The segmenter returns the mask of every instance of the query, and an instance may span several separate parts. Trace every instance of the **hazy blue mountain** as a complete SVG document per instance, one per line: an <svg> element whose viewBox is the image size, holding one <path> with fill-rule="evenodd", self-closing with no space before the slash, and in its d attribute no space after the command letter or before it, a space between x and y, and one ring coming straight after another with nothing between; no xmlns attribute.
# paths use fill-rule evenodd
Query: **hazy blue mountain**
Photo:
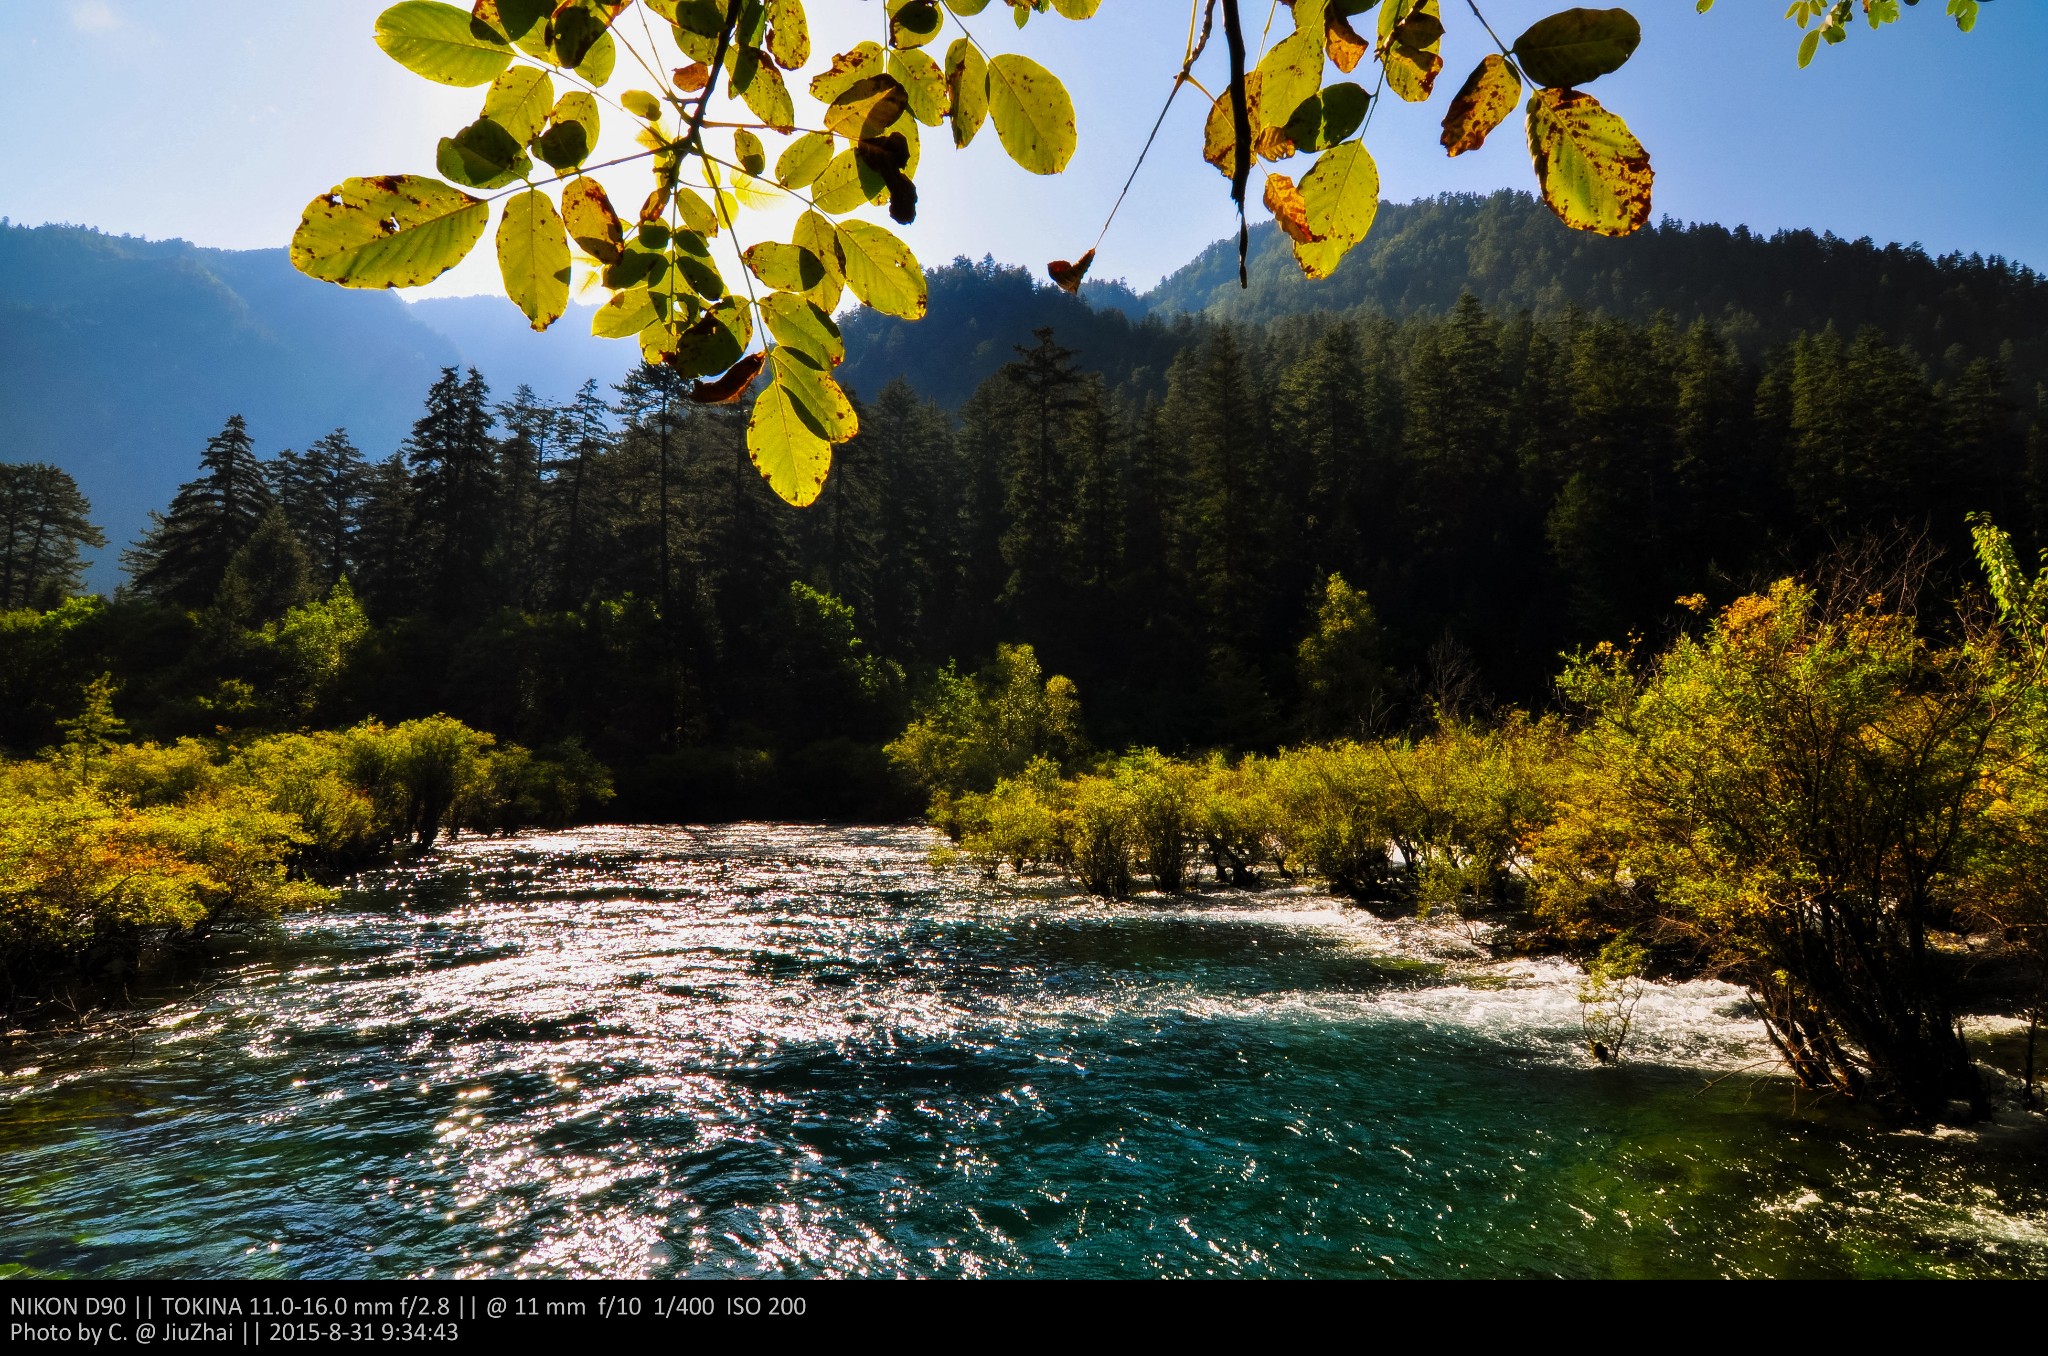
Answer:
<svg viewBox="0 0 2048 1356"><path fill-rule="evenodd" d="M545 333L535 333L514 304L500 295L424 299L407 303L411 316L453 342L465 366L474 366L485 375L498 395L509 396L520 384L530 385L541 398L557 403L568 403L586 380L595 379L608 391L638 362L637 346L592 336L589 329L594 306L572 302L566 315Z"/></svg>
<svg viewBox="0 0 2048 1356"><path fill-rule="evenodd" d="M117 555L196 467L199 450L231 413L243 413L265 458L344 425L368 455L380 458L398 445L419 413L422 396L441 366L476 365L503 395L525 381L548 397L567 398L588 375L609 383L622 374L632 351L588 337L587 308L542 337L503 299L468 298L408 304L393 293L336 288L298 275L283 250L227 251L99 233L82 227L0 228L0 461L52 461L76 476L110 542L89 575L97 588L118 583Z"/></svg>

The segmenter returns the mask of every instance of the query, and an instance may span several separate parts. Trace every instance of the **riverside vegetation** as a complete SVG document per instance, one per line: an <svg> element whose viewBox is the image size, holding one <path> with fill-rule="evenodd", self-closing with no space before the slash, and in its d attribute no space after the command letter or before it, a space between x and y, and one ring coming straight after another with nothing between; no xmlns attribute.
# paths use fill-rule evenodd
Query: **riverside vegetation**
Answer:
<svg viewBox="0 0 2048 1356"><path fill-rule="evenodd" d="M2048 569L2028 578L2003 533L1986 521L1975 532L1993 603L1947 636L1928 635L1914 615L1916 578L1838 563L1817 585L1786 579L1731 603L1655 654L1604 644L1573 658L1558 684L1571 713L1494 712L1482 718L1441 706L1426 733L1332 741L1239 758L1174 759L1149 749L1095 757L1084 751L1073 684L1043 677L1029 648L1005 648L981 677L943 676L934 699L889 750L932 791L931 818L982 871L1065 870L1095 894L1125 898L1141 886L1179 894L1206 868L1231 885L1307 875L1371 907L1521 918L1524 945L1575 950L1590 959L1582 997L1594 1056L1618 1058L1652 949L1686 969L1708 969L1750 989L1775 1047L1798 1081L1927 1124L1959 1104L1981 1116L1989 1103L1959 1026L1959 992L1973 962L2008 945L2023 958L2028 1029L2024 1099L2033 1105L2034 1040L2048 1003L2048 732L2043 637L2048 634ZM1315 633L1300 646L1304 685L1323 702L1370 724L1380 680L1370 608L1333 575Z"/></svg>
<svg viewBox="0 0 2048 1356"><path fill-rule="evenodd" d="M85 921L10 969L22 991L67 968L126 968L160 941L245 925L355 862L433 841L433 826L514 826L606 811L630 819L902 816L942 791L937 817L977 859L1069 868L1109 892L1220 872L1240 884L1310 874L1377 907L1500 911L1530 943L1747 977L1806 1078L1923 1118L1973 1094L1951 1027L1962 973L2002 935L2008 959L2038 944L2026 853L2036 841L2025 557L2048 528L2040 405L2024 344L1958 342L1931 357L1880 330L1799 332L1748 357L1715 328L1577 314L1496 316L1468 297L1440 315L1135 326L1089 361L1130 374L1111 386L1044 333L951 413L897 382L879 392L813 508L790 512L753 472L735 411L691 406L668 368L638 369L609 402L593 387L564 409L448 371L398 455L371 461L342 432L265 459L238 418L205 447L201 469L127 558L133 586L112 598L75 597L90 515L60 472L34 467L0 480L9 605L0 623L0 737L20 804L70 800L80 833L18 840L55 863L109 851L165 863L164 913L99 884L64 897ZM1830 542L1902 525L1941 550L1915 603L1819 577L1773 591ZM2023 316L2041 288L2025 270L1948 263L1896 270L1923 321L1965 275ZM365 751L437 731L463 745L445 797L410 790L411 757ZM364 828L338 839L275 797L293 783L326 785ZM1964 514L1988 505L2010 529L1987 609ZM1836 710L1851 759L1772 703L1795 678ZM80 876L23 862L24 919ZM948 288L1010 287L1000 269L962 267ZM1037 694L997 720L983 704L1011 688ZM1085 746L1167 750L1090 764ZM1713 821L1711 808L1803 818ZM1556 693L1556 655L1582 654Z"/></svg>

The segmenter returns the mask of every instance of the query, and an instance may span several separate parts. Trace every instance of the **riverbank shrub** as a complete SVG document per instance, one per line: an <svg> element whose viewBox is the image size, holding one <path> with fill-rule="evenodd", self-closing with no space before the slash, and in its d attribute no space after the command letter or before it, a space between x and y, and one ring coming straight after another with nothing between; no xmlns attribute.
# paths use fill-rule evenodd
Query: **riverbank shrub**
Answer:
<svg viewBox="0 0 2048 1356"><path fill-rule="evenodd" d="M90 980L125 974L151 952L263 920L330 897L314 878L360 867L399 851L428 849L443 833L464 829L496 831L573 822L611 796L610 774L574 743L536 754L439 715L388 727L371 721L338 731L128 742L105 677L87 683L77 713L58 722L65 742L35 758L0 762L0 996L11 1000L65 974Z"/></svg>
<svg viewBox="0 0 2048 1356"><path fill-rule="evenodd" d="M1879 593L1820 589L1787 579L1724 608L1697 638L1685 636L1647 660L1606 645L1573 662L1561 685L1588 713L1580 737L1584 763L1565 794L1591 798L1559 815L1556 836L1533 853L1545 908L1569 918L1590 909L1688 934L1710 963L1754 993L1772 1040L1801 1081L1857 1099L1868 1095L1913 1120L1933 1121L1954 1098L1981 1109L1985 1100L1956 1022L1957 951L1937 938L1955 928L1969 846L1989 807L1988 762L2008 715L1970 646L1931 643L1905 611ZM1624 882L1623 896L1603 899L1603 886Z"/></svg>
<svg viewBox="0 0 2048 1356"><path fill-rule="evenodd" d="M1912 607L1920 583L1911 571L1878 574L1845 559L1810 583L1787 579L1715 611L1695 597L1696 627L1651 654L1604 644L1571 659L1559 683L1570 713L1536 716L1510 707L1483 720L1451 714L1408 736L1302 745L1266 755L1177 759L1149 750L1063 763L1045 755L984 789L934 797L963 853L986 871L1066 871L1099 896L1191 889L1204 861L1218 882L1247 887L1301 875L1371 907L1507 916L1520 945L1550 946L1587 959L1586 1034L1596 1058L1619 1058L1645 967L1716 973L1748 988L1786 1065L1801 1082L1924 1124L1988 1102L1959 1025L1972 959L1990 953L2033 977L2005 981L2036 1033L2048 1018L2048 565L2029 578L2001 533L1981 523L1977 542L1996 612L1964 603L1949 634L1929 635Z"/></svg>
<svg viewBox="0 0 2048 1356"><path fill-rule="evenodd" d="M90 978L118 977L132 971L147 951L177 940L200 938L323 900L329 892L293 874L290 864L307 836L291 816L271 808L250 788L207 789L172 804L137 805L108 790L71 780L46 764L0 767L0 995L10 1001L59 974L78 973Z"/></svg>

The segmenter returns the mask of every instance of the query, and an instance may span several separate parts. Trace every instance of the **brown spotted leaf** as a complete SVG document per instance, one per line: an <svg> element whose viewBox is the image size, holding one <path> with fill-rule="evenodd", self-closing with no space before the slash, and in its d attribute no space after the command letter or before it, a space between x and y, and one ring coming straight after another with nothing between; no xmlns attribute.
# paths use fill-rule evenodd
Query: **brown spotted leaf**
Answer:
<svg viewBox="0 0 2048 1356"><path fill-rule="evenodd" d="M1489 53L1468 78L1453 99L1444 120L1441 142L1450 156L1477 149L1513 109L1521 94L1521 83L1512 66L1499 53Z"/></svg>
<svg viewBox="0 0 2048 1356"><path fill-rule="evenodd" d="M1384 0L1380 14L1377 53L1385 71L1388 84L1404 102L1422 102L1428 99L1443 62L1439 51L1443 32L1439 0Z"/></svg>
<svg viewBox="0 0 2048 1356"><path fill-rule="evenodd" d="M1048 264L1049 276L1062 290L1071 295L1077 294L1095 256L1095 251L1092 247L1075 261L1055 260Z"/></svg>
<svg viewBox="0 0 2048 1356"><path fill-rule="evenodd" d="M707 64L700 62L693 62L686 66L676 68L672 73L672 79L676 89L683 94L693 93L705 89L709 82L710 74Z"/></svg>
<svg viewBox="0 0 2048 1356"><path fill-rule="evenodd" d="M731 368L714 381L694 381L688 391L689 398L697 404L718 405L733 403L744 395L758 376L766 360L765 352L755 351L745 355Z"/></svg>
<svg viewBox="0 0 2048 1356"><path fill-rule="evenodd" d="M824 110L823 119L826 128L843 137L853 140L877 136L900 120L909 106L909 95L903 85L892 76L883 73L862 78L841 91Z"/></svg>
<svg viewBox="0 0 2048 1356"><path fill-rule="evenodd" d="M1347 15L1333 6L1325 15L1325 42L1329 57L1342 72L1349 73L1355 69L1368 51L1368 43L1352 26Z"/></svg>
<svg viewBox="0 0 2048 1356"><path fill-rule="evenodd" d="M1227 177L1232 176L1235 151L1235 135L1234 100L1230 91L1226 89L1213 103L1205 122L1203 157ZM1255 69L1245 75L1245 88L1250 126L1260 128L1260 119L1262 76ZM1257 150L1257 135L1255 131L1253 148Z"/></svg>
<svg viewBox="0 0 2048 1356"><path fill-rule="evenodd" d="M1573 228L1610 236L1628 235L1647 223L1650 217L1653 176L1648 154L1620 117L1606 110L1590 95L1576 90L1541 89L1529 99L1527 125L1529 146L1544 201L1559 218Z"/></svg>
<svg viewBox="0 0 2048 1356"><path fill-rule="evenodd" d="M1307 203L1291 178L1285 174L1273 173L1268 176L1263 197L1264 204L1274 215L1283 232L1293 241L1303 244L1315 244L1323 238L1309 224Z"/></svg>
<svg viewBox="0 0 2048 1356"><path fill-rule="evenodd" d="M563 216L570 237L588 254L606 264L617 263L624 249L623 226L602 186L594 179L579 177L569 183L562 192Z"/></svg>

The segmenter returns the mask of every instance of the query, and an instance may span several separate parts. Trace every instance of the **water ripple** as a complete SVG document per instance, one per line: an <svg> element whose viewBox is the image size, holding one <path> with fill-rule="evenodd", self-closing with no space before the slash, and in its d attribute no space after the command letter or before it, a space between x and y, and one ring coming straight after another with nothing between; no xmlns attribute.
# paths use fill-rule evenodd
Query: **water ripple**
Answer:
<svg viewBox="0 0 2048 1356"><path fill-rule="evenodd" d="M1483 963L1479 935L1452 926L1381 922L1301 890L1117 903L930 872L925 835L907 830L744 825L709 829L612 828L454 843L428 861L366 877L337 909L295 921L212 989L164 992L139 1034L31 1049L0 1082L1 1273L272 1275L855 1275L2048 1274L2048 1195L2036 1136L1903 1137L1797 1105L1784 1083L1738 1073L1766 1053L1741 993L1717 983L1657 986L1641 1007L1632 1066L1594 1070L1580 1056L1573 970L1558 962Z"/></svg>

